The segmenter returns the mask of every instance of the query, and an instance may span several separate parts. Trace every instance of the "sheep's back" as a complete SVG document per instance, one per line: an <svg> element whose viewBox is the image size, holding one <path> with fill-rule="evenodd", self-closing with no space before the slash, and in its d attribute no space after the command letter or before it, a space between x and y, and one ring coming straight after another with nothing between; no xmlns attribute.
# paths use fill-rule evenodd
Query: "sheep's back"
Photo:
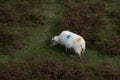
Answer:
<svg viewBox="0 0 120 80"><path fill-rule="evenodd" d="M61 44L66 46L68 48L72 48L74 46L80 45L80 42L77 42L77 38L81 37L80 36L74 33L67 31L63 31L59 36L59 40Z"/></svg>

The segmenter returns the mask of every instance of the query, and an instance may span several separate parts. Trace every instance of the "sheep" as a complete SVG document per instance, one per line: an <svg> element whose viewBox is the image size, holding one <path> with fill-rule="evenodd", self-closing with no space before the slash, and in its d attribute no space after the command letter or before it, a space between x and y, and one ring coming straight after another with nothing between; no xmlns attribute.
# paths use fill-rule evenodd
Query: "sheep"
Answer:
<svg viewBox="0 0 120 80"><path fill-rule="evenodd" d="M60 44L65 46L66 48L67 49L72 48L75 52L76 53L78 54L82 62L84 58L83 55L84 52L86 47L85 41L83 37L75 33L68 31L63 31L59 34L61 35L56 36L56 35L52 38L50 46L52 46L50 47L57 45L55 44Z"/></svg>

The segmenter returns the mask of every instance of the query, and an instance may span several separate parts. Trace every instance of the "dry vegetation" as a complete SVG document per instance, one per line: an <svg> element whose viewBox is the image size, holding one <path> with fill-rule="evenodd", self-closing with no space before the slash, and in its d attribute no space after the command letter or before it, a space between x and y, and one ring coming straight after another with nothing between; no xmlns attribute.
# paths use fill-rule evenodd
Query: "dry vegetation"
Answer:
<svg viewBox="0 0 120 80"><path fill-rule="evenodd" d="M13 9L11 5L7 4L2 4L4 5L0 6L0 23L6 25L7 25L11 23L15 23L16 21L16 16Z"/></svg>
<svg viewBox="0 0 120 80"><path fill-rule="evenodd" d="M0 51L4 51L2 50L6 47L4 45L12 43L11 42L9 39L13 40L13 38L12 34L10 34L8 35L5 31L0 28ZM6 34L7 34L7 35L6 36Z"/></svg>
<svg viewBox="0 0 120 80"><path fill-rule="evenodd" d="M58 62L51 59L49 59L42 62L38 62L40 61L33 63L29 61L30 62L23 61L22 63L18 63L14 62L9 64L4 65L0 70L0 79L5 80L28 80L26 79L33 80L67 80L65 79L74 80L81 80L79 79L86 80L119 80L120 78L120 72L118 70L111 68L112 66L110 64L104 63L100 66L98 67L94 67L96 68L87 66L81 64L80 66L76 67L75 65L64 66L60 63L58 63Z"/></svg>
<svg viewBox="0 0 120 80"><path fill-rule="evenodd" d="M43 18L42 13L41 14L39 10L37 10L41 7L40 3L41 5L41 0L33 0L35 1L31 0L26 0L24 1L24 0L19 2L15 5L17 6L16 11L19 10L18 13L19 11L18 17L18 19L19 17L18 22L26 24L30 26L30 25L34 25L33 26L37 24L39 24L43 22Z"/></svg>
<svg viewBox="0 0 120 80"><path fill-rule="evenodd" d="M41 0L33 0L35 1L29 0L18 0L17 3L16 1L14 5L13 5L7 2L4 2L0 7L0 23L7 24L9 23L14 24L18 23L22 24L21 23L25 25L30 25L28 26L32 25L39 24L43 22L43 16L40 10L41 8Z"/></svg>
<svg viewBox="0 0 120 80"><path fill-rule="evenodd" d="M99 49L101 49L103 53L105 53L111 55L119 55L120 53L120 48L119 50L120 46L120 42L119 44L120 40L120 36L119 38L120 34L120 18L119 20L120 16L120 11L118 10L111 10L109 11L108 9L107 14L108 18L109 16L110 22L111 23L114 25L110 27L112 27L113 34L110 34L107 38L107 40L100 41L99 45Z"/></svg>
<svg viewBox="0 0 120 80"><path fill-rule="evenodd" d="M113 55L120 55L120 48L119 50L120 46L120 42L119 44L120 40L120 37L118 36L113 36L115 35L108 37L108 40L102 41L99 43L99 51L100 49L102 53L105 54L112 56Z"/></svg>
<svg viewBox="0 0 120 80"><path fill-rule="evenodd" d="M16 1L14 5L7 2L7 0L6 1L2 1L0 7L0 46L1 44L0 48L1 48L0 51L4 49L6 46L6 52L10 47L10 46L17 49L21 49L23 45L23 42L22 41L18 39L20 34L16 35L13 31L10 30L11 27L17 25L33 26L37 26L39 24L43 23L43 17L44 19L43 15L40 10L41 10L41 0L33 0L35 1L29 0L18 0L17 3ZM27 32L23 32L21 33L25 33ZM25 35L27 34L22 34ZM3 47L4 45L4 48L1 47Z"/></svg>

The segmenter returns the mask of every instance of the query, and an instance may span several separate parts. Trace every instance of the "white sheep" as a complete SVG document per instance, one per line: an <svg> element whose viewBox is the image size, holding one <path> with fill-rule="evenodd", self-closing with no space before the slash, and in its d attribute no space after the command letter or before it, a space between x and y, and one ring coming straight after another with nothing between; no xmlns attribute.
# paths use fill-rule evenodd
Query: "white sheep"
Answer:
<svg viewBox="0 0 120 80"><path fill-rule="evenodd" d="M68 48L72 48L75 52L76 53L79 55L81 60L83 61L83 56L82 55L85 50L85 42L84 38L77 34L69 31L65 31L61 32L61 34L57 36L54 36L51 41L51 45L49 46L55 46L53 45L59 44L63 45L67 48L70 49Z"/></svg>

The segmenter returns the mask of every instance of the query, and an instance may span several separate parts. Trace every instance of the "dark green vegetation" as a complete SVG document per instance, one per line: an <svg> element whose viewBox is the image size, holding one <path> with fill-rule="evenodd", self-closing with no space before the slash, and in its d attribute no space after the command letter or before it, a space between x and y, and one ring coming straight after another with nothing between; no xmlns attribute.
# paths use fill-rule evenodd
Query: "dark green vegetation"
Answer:
<svg viewBox="0 0 120 80"><path fill-rule="evenodd" d="M120 4L119 0L107 0L105 1L93 0L40 0L1 0L0 5L0 67L1 65L0 72L0 80L81 80L120 80L120 42L119 44L120 38ZM65 50L64 47L59 45L52 48L49 47L49 41L55 34L59 34L63 29L67 29L82 35L86 39L87 43L87 48L85 53L86 63L81 64L77 54L65 54Z"/></svg>

